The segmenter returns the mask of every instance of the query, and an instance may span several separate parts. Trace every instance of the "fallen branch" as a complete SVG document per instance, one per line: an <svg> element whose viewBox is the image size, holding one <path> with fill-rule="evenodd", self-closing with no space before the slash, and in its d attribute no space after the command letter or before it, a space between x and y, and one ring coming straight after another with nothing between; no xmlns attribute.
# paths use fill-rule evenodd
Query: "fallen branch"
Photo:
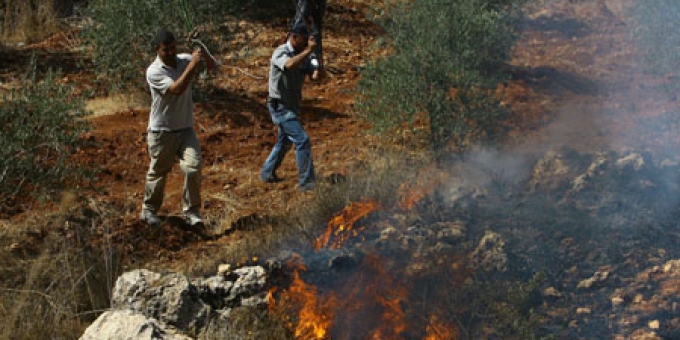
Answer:
<svg viewBox="0 0 680 340"><path fill-rule="evenodd" d="M215 58L207 47L203 42L198 39L191 39L192 42L198 44L212 60L217 67L226 67L230 68L235 69L243 74L244 74L255 79L259 79L260 80L265 78L263 77L254 75L246 71L241 68L234 66L224 65Z"/></svg>

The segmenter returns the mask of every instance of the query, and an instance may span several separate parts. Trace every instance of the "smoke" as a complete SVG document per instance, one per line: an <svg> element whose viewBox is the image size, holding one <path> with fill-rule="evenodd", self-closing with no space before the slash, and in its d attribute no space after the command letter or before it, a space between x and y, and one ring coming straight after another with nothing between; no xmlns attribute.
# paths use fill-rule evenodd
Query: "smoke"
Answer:
<svg viewBox="0 0 680 340"><path fill-rule="evenodd" d="M488 148L481 148L470 153L464 162L454 166L451 170L457 180L455 185L463 189L488 186L493 182L517 182L527 178L530 174L535 161L535 155L531 152L519 149L507 150Z"/></svg>
<svg viewBox="0 0 680 340"><path fill-rule="evenodd" d="M677 163L680 158L680 106L676 96L680 86L680 76L677 70L680 58L677 48L680 44L680 2L668 0L654 1L654 3L617 0L579 1L552 0L529 5L525 18L525 31L516 50L513 63L518 71L517 79L535 95L524 100L531 101L528 108L539 112L533 115L544 120L539 127L523 136L521 144L500 150L485 149L473 152L465 166L454 171L465 173L465 181L474 186L496 180L521 179L529 176L534 163L548 151L569 148L585 153L612 151L623 154L634 152L647 154L656 165ZM666 183L676 181L678 176L671 172L663 172ZM522 116L532 115L520 110L515 113ZM522 100L523 92L514 97Z"/></svg>
<svg viewBox="0 0 680 340"><path fill-rule="evenodd" d="M551 1L527 16L532 33L521 47L520 61L534 72L534 87L546 102L544 108L550 116L550 122L535 143L553 146L567 145L582 150L610 149L615 150L630 149L651 152L659 158L677 158L680 112L677 101L678 80L677 65L680 60L675 42L680 43L680 32L672 28L680 17L680 3L673 1L638 2L602 0L598 1ZM537 36L543 43L536 43Z"/></svg>
<svg viewBox="0 0 680 340"><path fill-rule="evenodd" d="M539 334L553 335L551 325L574 324L560 334L565 339L630 333L647 325L622 320L660 318L662 323L671 322L656 315L638 315L639 310L612 310L612 297L628 288L625 282L660 261L649 249L663 249L664 258L680 258L677 237L667 237L676 226L678 196L678 139L680 123L675 95L666 91L669 76L650 74L631 32L634 7L621 0L578 1L552 0L540 2L527 16L529 32L520 43L514 63L524 71L519 79L537 95L533 98L548 117L547 122L525 136L522 143L502 148L480 148L467 154L464 161L451 167L446 183L434 185L436 194L418 202L412 210L370 215L354 221L373 231L349 242L355 249L351 256L337 256L333 262L353 262L357 276L339 275L326 289L338 287L357 289L357 293L341 293L347 312L335 317L340 329L355 331L365 323L376 324L376 318L367 317L367 311L380 311L383 321L388 316L409 320L423 312L415 307L413 296L428 297L427 303L445 303L447 320L477 322L474 311L463 313L456 306L471 307L485 295L477 295L485 282L526 282L534 273L545 272L554 294L534 306L547 321L545 328L531 328ZM506 273L474 273L478 276L449 281L443 280L442 271L467 274L453 257L464 259L479 249L486 250L489 259L503 254L508 263ZM580 283L599 274L614 278L587 292ZM377 265L364 269L366 256L381 255ZM421 337L440 315L433 315L427 327L409 331ZM394 279L405 277L420 284L404 285ZM383 297L365 305L367 293ZM585 305L595 314L572 312ZM411 328L393 327L402 336ZM481 241L487 237L498 241L490 245Z"/></svg>

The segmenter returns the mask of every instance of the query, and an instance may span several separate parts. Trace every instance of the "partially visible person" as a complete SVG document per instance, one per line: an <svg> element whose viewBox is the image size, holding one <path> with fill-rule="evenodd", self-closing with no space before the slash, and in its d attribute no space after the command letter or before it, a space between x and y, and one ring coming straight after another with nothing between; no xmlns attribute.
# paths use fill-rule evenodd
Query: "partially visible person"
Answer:
<svg viewBox="0 0 680 340"><path fill-rule="evenodd" d="M299 119L304 78L308 76L313 80L317 81L325 78L325 71L321 68L312 66L311 56L317 45L314 36L310 37L305 23L300 23L291 28L287 42L274 50L270 63L268 108L273 122L278 128L278 134L277 141L262 168L260 174L260 180L269 183L281 181L276 172L292 144L295 144L296 158L298 173L298 188L304 192L315 187L316 180L311 149L311 142Z"/></svg>
<svg viewBox="0 0 680 340"><path fill-rule="evenodd" d="M326 0L297 0L296 13L290 25L291 28L304 24L310 32L311 36L313 36L316 42L316 46L311 55L312 63L321 68L323 67L323 42L322 38L323 20L326 9Z"/></svg>
<svg viewBox="0 0 680 340"><path fill-rule="evenodd" d="M185 176L183 192L181 200L184 217L189 225L194 226L204 224L200 214L201 202L201 175L202 159L199 141L194 128L194 116L191 84L194 76L198 73L204 52L200 49L194 50L192 54L178 54L175 36L166 29L160 29L152 42L157 55L153 63L147 68L146 78L151 94L151 106L147 132L147 139L150 164L146 175L145 192L141 214L141 219L151 225L157 225L161 223L158 212L163 202L166 179L175 161L179 159L179 165ZM205 59L208 69L213 69L215 65L209 57Z"/></svg>

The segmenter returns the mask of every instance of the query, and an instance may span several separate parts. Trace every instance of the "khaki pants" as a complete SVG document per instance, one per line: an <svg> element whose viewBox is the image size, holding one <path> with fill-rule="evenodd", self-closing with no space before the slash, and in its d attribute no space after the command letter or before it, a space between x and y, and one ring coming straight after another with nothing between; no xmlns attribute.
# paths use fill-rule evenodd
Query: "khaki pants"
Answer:
<svg viewBox="0 0 680 340"><path fill-rule="evenodd" d="M180 168L185 173L185 178L182 199L183 213L198 213L201 206L200 188L202 163L200 146L198 138L193 128L174 132L149 132L147 137L148 149L151 160L146 177L145 194L143 205L144 210L156 213L161 207L164 196L164 191L167 175L174 165L175 159L179 159Z"/></svg>

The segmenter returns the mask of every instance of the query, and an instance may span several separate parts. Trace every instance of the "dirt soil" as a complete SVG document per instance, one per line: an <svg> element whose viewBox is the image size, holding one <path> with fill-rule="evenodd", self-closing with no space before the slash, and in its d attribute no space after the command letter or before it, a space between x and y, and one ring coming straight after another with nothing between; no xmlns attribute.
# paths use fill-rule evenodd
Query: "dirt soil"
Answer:
<svg viewBox="0 0 680 340"><path fill-rule="evenodd" d="M322 192L300 192L297 188L297 173L294 152L289 153L277 174L285 180L272 184L261 183L258 178L259 170L275 142L277 131L270 119L266 106L268 63L273 49L285 42L289 17L281 16L269 21L259 20L264 16L271 18L275 8L263 14L262 9L250 8L244 16L253 20L228 23L236 33L232 45L243 51L250 50L250 57L241 58L229 53L215 56L223 63L219 73L196 84L195 106L196 126L202 148L204 163L202 193L204 208L203 213L211 233L218 239L209 244L228 244L240 235L229 232L250 221L285 215L290 209L305 204ZM357 83L360 68L370 56L368 48L379 34L379 29L363 15L369 6L361 1L334 1L327 9L324 47L328 76L323 82L305 84L302 119L312 141L315 167L321 186L329 179L347 175L355 165L375 156L374 139L367 134L368 126L358 120L353 111L353 88ZM125 95L108 98L94 98L90 103L95 112L89 119L95 128L85 136L92 146L78 151L72 161L98 170L94 182L81 184L79 192L100 203L119 207L126 218L118 233L121 240L135 239L134 235L148 227L137 220L141 203L148 160L145 140L148 117L148 94L138 95ZM17 79L27 66L19 62L36 51L41 69L47 69L49 65L59 65L65 73L64 82L75 81L82 90L94 89L93 75L79 68L73 49L78 47L77 33L67 32L40 43L4 53L3 57L13 62L4 63L3 82L9 84ZM166 221L163 226L163 239L156 241L151 249L145 244L138 247L148 249L139 256L155 256L160 252L180 261L190 257L202 243L180 220L180 199L183 177L177 164L168 179L164 205L159 213ZM36 212L31 208L14 217L17 221ZM155 56L148 55L149 63ZM98 189L88 192L90 186Z"/></svg>

